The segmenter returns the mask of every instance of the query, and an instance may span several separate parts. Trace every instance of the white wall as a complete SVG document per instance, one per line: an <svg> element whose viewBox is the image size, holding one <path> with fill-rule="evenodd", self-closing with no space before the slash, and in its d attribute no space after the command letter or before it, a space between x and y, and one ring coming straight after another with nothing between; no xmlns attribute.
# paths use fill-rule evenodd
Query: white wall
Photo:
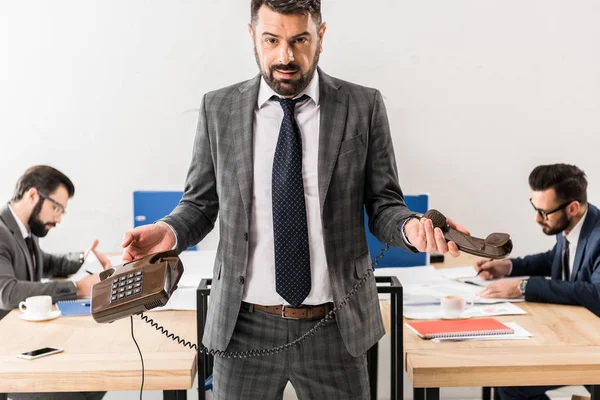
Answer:
<svg viewBox="0 0 600 400"><path fill-rule="evenodd" d="M537 0L479 1L324 0L323 10L328 29L321 65L329 74L380 89L386 98L402 185L406 193L430 192L433 206L469 227L474 235L484 236L493 230L512 233L517 255L545 249L552 243L533 222L526 176L537 163L574 162L588 173L592 203L599 198L600 164L596 156L600 126L600 26L597 22L600 6L597 1ZM42 242L51 251L81 249L98 236L103 251L118 251L122 234L132 226L132 191L182 188L191 154L198 105L204 92L252 77L257 71L246 30L249 11L249 0L155 1L46 1L0 2L0 133L3 145L0 161L0 199L9 199L15 180L30 165L48 162L70 175L78 189L63 223ZM200 247L215 248L214 235Z"/></svg>

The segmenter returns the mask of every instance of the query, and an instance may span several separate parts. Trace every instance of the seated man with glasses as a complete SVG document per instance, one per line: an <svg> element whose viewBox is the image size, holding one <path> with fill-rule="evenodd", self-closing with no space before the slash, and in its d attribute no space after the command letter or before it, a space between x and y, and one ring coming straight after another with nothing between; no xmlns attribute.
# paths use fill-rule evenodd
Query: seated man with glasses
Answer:
<svg viewBox="0 0 600 400"><path fill-rule="evenodd" d="M475 266L483 279L492 279L510 277L529 276L522 279L501 279L489 285L478 294L482 297L509 298L524 297L526 301L584 306L600 317L600 232L600 214L598 208L587 202L587 182L584 172L576 166L560 164L538 166L530 173L529 182L532 191L531 204L535 211L536 221L546 235L556 235L556 243L552 249L544 253L506 260L479 260ZM496 389L502 400L531 399L548 399L544 393L557 387L509 387Z"/></svg>
<svg viewBox="0 0 600 400"><path fill-rule="evenodd" d="M96 251L97 241L84 253L77 253L62 255L47 254L39 247L38 238L46 236L48 232L58 224L66 213L67 201L74 195L74 186L70 179L59 171L49 166L35 166L27 170L18 180L12 199L7 205L0 207L0 319L28 297L39 295L51 295L53 302L90 296L92 285L100 281L97 273L75 282L66 280L41 283L41 278L65 277L76 272L80 267L89 251L93 251L105 269L110 267L110 262L107 257Z"/></svg>

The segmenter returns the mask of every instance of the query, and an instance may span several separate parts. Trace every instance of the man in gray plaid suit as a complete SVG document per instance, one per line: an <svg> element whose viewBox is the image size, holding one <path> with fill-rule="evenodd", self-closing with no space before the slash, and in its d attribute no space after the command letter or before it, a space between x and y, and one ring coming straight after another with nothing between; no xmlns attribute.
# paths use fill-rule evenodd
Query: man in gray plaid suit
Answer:
<svg viewBox="0 0 600 400"><path fill-rule="evenodd" d="M439 228L433 229L430 219L419 219L406 207L398 182L390 129L380 92L331 77L317 67L327 24L321 22L320 0L252 0L249 30L261 74L248 81L206 94L201 105L196 137L184 195L178 207L159 223L134 229L124 236L125 261L172 248L182 251L206 237L219 217L220 237L213 274L210 304L203 342L210 349L233 351L271 348L292 341L306 332L351 290L371 267L364 227L363 206L369 217L371 231L383 242L410 250L459 254L454 242L446 243ZM372 275L329 323L299 345L270 356L231 359L217 356L214 367L214 397L218 399L278 399L290 380L300 399L368 399L369 391L365 352L384 335L375 281Z"/></svg>

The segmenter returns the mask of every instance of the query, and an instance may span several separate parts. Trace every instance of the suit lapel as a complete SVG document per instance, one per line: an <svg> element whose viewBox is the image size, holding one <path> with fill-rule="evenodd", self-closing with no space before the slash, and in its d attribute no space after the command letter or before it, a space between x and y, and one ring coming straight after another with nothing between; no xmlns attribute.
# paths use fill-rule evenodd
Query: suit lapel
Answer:
<svg viewBox="0 0 600 400"><path fill-rule="evenodd" d="M320 113L319 149L318 160L318 173L320 204L320 209L322 214L324 204L339 150L345 127L348 108L348 95L339 90L340 86L334 82L331 78L319 69Z"/></svg>
<svg viewBox="0 0 600 400"><path fill-rule="evenodd" d="M0 217L11 232L15 240L18 244L22 251L25 257L27 265L27 269L31 280L35 282L35 278L33 274L33 265L28 248L21 233L21 231L13 215L8 206L4 206L0 212Z"/></svg>
<svg viewBox="0 0 600 400"><path fill-rule="evenodd" d="M236 171L242 199L247 218L250 218L252 202L253 168L253 132L254 112L257 101L260 79L260 74L258 76L242 85L240 88L240 95L232 100L231 122L236 166Z"/></svg>
<svg viewBox="0 0 600 400"><path fill-rule="evenodd" d="M574 263L571 275L569 280L574 281L577 274L580 269L588 238L591 232L596 225L598 217L598 210L592 205L588 203L588 212L585 219L581 230L575 255Z"/></svg>

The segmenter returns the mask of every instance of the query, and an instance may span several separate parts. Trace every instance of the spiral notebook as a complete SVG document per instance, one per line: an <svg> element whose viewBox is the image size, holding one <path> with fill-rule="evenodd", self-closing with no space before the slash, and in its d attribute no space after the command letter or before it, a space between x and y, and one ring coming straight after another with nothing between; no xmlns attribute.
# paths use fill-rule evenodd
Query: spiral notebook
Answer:
<svg viewBox="0 0 600 400"><path fill-rule="evenodd" d="M479 319L466 319L406 322L406 326L418 335L424 339L443 338L462 337L467 336L496 335L511 334L515 331L501 322L494 318L483 318Z"/></svg>
<svg viewBox="0 0 600 400"><path fill-rule="evenodd" d="M72 316L91 315L91 302L89 298L85 300L77 300L57 301L56 304L57 308L61 311L62 316Z"/></svg>

